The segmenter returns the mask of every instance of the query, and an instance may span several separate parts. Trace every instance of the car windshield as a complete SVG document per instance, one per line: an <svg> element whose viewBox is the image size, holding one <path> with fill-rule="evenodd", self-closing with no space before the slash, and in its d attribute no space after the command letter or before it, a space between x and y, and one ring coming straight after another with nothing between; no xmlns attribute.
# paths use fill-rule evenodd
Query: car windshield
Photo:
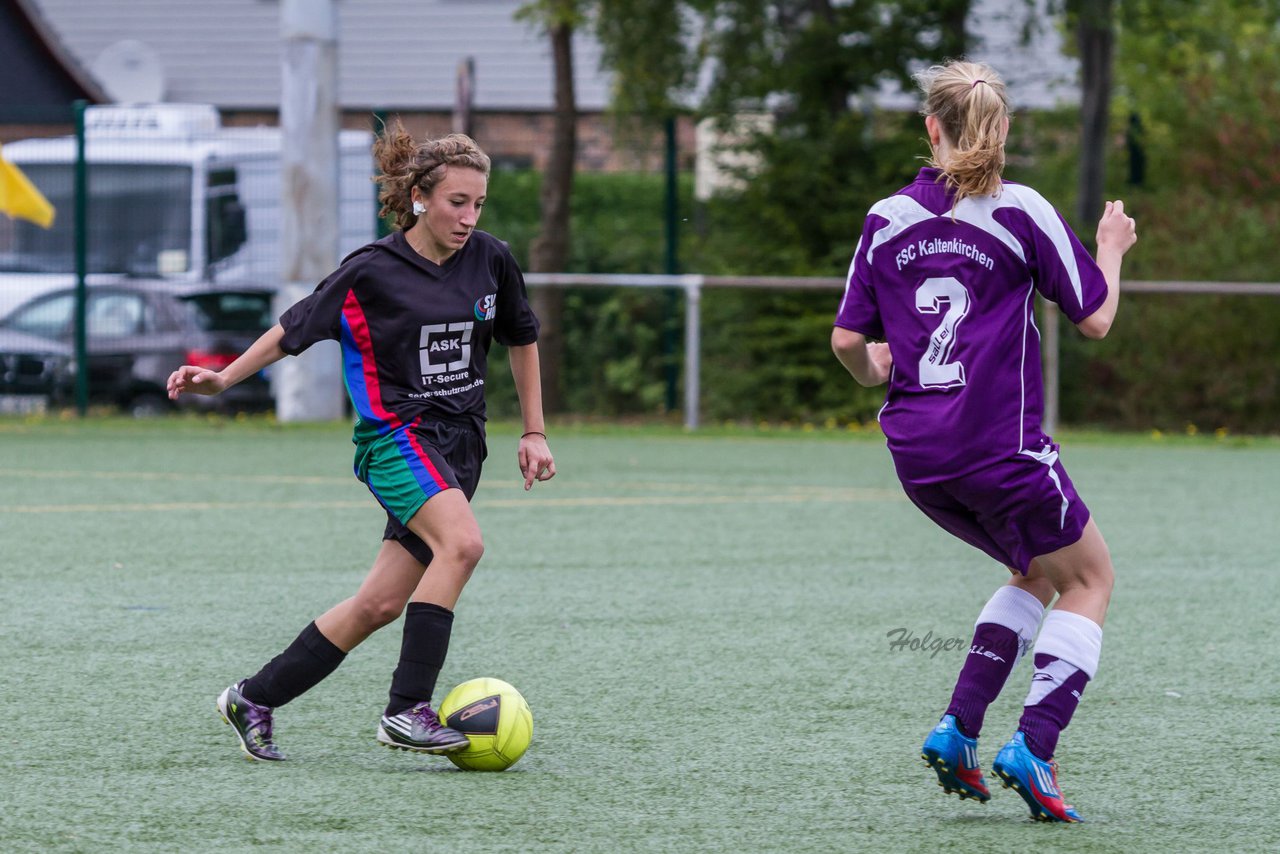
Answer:
<svg viewBox="0 0 1280 854"><path fill-rule="evenodd" d="M228 292L201 293L184 298L196 326L204 330L231 332L249 332L260 333L271 327L274 322L271 294L263 292Z"/></svg>
<svg viewBox="0 0 1280 854"><path fill-rule="evenodd" d="M88 171L88 272L148 275L183 272L190 268L191 200L192 168L184 166L157 164L90 164ZM0 272L75 273L74 202L73 164L23 163L21 169L56 209L54 226L47 230L29 222L0 217Z"/></svg>

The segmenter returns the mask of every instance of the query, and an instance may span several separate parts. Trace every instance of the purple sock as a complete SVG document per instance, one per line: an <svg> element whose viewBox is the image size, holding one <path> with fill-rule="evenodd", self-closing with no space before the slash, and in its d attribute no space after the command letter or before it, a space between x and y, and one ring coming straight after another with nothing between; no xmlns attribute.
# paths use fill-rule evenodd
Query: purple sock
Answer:
<svg viewBox="0 0 1280 854"><path fill-rule="evenodd" d="M1052 655L1038 653L1033 656L1036 670L1032 683L1032 690L1017 728L1024 733L1026 745L1031 752L1044 761L1052 760L1061 731L1066 728L1076 709L1089 676L1082 670Z"/></svg>
<svg viewBox="0 0 1280 854"><path fill-rule="evenodd" d="M1018 660L1020 640L1018 634L1008 627L993 623L983 623L976 626L970 649L960 673L946 713L954 715L963 734L975 738L980 734L987 708L998 696Z"/></svg>
<svg viewBox="0 0 1280 854"><path fill-rule="evenodd" d="M1075 712L1085 686L1096 672L1099 662L1103 632L1099 625L1080 614L1055 609L1046 616L1034 650L1035 669L1019 726L1032 753L1044 761L1052 759L1060 734L1067 726Z"/></svg>
<svg viewBox="0 0 1280 854"><path fill-rule="evenodd" d="M977 738L981 730L986 710L1000 692L1025 649L1029 647L1044 614L1044 606L1033 594L1014 586L1006 585L998 589L985 605L976 622L972 644L957 681L947 713L955 715L961 732L970 737Z"/></svg>

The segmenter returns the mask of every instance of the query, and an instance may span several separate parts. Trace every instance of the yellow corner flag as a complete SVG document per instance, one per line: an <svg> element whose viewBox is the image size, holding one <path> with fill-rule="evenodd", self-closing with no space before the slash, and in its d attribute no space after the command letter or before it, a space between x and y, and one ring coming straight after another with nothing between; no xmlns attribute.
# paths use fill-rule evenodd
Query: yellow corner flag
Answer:
<svg viewBox="0 0 1280 854"><path fill-rule="evenodd" d="M20 170L17 166L8 162L0 153L0 211L14 218L26 219L48 229L53 225L56 211L54 207Z"/></svg>

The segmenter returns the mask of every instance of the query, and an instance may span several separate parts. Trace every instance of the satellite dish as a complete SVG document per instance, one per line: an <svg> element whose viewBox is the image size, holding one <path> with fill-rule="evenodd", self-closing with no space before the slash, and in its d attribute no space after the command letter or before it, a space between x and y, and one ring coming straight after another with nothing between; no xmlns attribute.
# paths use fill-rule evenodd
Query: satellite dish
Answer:
<svg viewBox="0 0 1280 854"><path fill-rule="evenodd" d="M158 56L155 51L143 42L135 40L121 40L105 48L92 65L91 71L109 95L118 103L155 103L162 99L165 86L164 73Z"/></svg>

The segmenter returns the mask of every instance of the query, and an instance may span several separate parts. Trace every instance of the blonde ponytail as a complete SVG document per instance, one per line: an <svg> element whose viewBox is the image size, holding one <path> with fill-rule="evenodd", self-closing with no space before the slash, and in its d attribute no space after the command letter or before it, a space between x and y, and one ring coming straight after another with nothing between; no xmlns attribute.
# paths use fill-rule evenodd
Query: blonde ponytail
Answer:
<svg viewBox="0 0 1280 854"><path fill-rule="evenodd" d="M923 114L935 116L951 148L946 163L939 162L936 150L929 163L942 171L949 190L953 192L956 202L968 197L993 195L999 192L1005 160L1004 139L1004 121L1010 116L1006 86L997 72L986 64L963 61L954 61L944 65L931 67L915 76L924 94Z"/></svg>

